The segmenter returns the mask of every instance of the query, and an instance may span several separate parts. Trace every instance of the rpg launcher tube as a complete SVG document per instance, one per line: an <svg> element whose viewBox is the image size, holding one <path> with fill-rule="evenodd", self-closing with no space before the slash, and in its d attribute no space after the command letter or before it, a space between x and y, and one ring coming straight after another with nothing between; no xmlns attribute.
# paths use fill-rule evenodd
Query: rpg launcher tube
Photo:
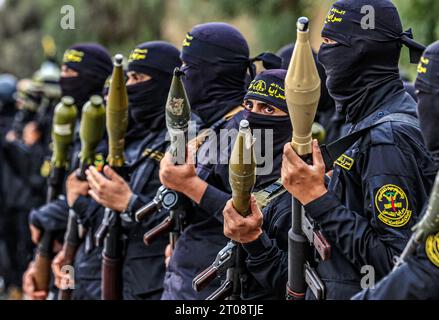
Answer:
<svg viewBox="0 0 439 320"><path fill-rule="evenodd" d="M53 258L53 235L49 232L45 231L43 233L38 246L34 261L35 275L34 274L35 291L48 291L49 289L51 266L51 261Z"/></svg>
<svg viewBox="0 0 439 320"><path fill-rule="evenodd" d="M65 234L63 246L63 250L65 254L64 260L62 266L73 266L77 250L81 242L79 234L77 218L76 212L72 209L69 209L69 214L66 233ZM58 300L71 300L73 291L70 285L72 283L63 283L64 287L60 288L58 292ZM73 281L73 274L67 274L71 277L68 281Z"/></svg>
<svg viewBox="0 0 439 320"><path fill-rule="evenodd" d="M174 75L171 84L165 109L167 129L170 137L170 153L172 154L174 163L183 164L186 159L186 137L191 114L191 108L181 77L185 75L177 67L174 71Z"/></svg>
<svg viewBox="0 0 439 320"><path fill-rule="evenodd" d="M120 175L125 163L124 154L124 140L127 128L128 120L128 98L123 68L122 64L123 60L123 55L117 54L114 59L114 65L111 83L109 88L108 99L106 114L106 124L109 141L109 149L108 162ZM104 246L102 256L102 300L118 300L122 298L122 256L123 244L121 239L122 235L120 212L113 212L110 208L105 208L105 214L108 218L108 224L106 228L106 234L104 238Z"/></svg>
<svg viewBox="0 0 439 320"><path fill-rule="evenodd" d="M285 83L286 97L289 113L292 120L293 130L292 147L300 156L307 155L312 153L312 127L316 113L320 95L321 82L313 56L310 43L309 24L309 20L304 17L300 17L297 23L297 40L291 61L288 70Z"/></svg>
<svg viewBox="0 0 439 320"><path fill-rule="evenodd" d="M238 134L233 147L229 163L229 180L232 191L232 199L234 208L243 216L246 216L250 214L250 199L256 178L256 164L253 146L254 142L250 129L248 120L241 120Z"/></svg>
<svg viewBox="0 0 439 320"><path fill-rule="evenodd" d="M297 23L297 40L286 78L286 96L287 104L293 128L293 136L291 144L296 153L305 160L312 154L312 128L320 96L320 91L321 83L312 53L309 36L309 20L304 17L300 17ZM300 300L304 299L306 290L305 270L305 266L307 254L307 240L302 230L302 206L298 200L293 198L292 201L292 226L288 235L289 240L288 245L288 272L287 295L288 299Z"/></svg>
<svg viewBox="0 0 439 320"><path fill-rule="evenodd" d="M108 100L106 114L106 124L109 142L109 149L108 162L110 166L114 168L123 167L124 163L124 139L128 123L128 99L124 73L122 63L123 59L123 55L117 54L114 60L114 66L108 96Z"/></svg>

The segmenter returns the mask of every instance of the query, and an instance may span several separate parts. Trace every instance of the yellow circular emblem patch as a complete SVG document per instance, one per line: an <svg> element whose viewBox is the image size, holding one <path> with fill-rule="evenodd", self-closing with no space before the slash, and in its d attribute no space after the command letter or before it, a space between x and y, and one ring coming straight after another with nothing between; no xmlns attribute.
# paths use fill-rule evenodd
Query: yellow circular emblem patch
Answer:
<svg viewBox="0 0 439 320"><path fill-rule="evenodd" d="M437 235L431 235L427 238L425 247L426 253L430 261L437 267L439 267L439 233L435 234Z"/></svg>
<svg viewBox="0 0 439 320"><path fill-rule="evenodd" d="M399 187L395 185L391 184L387 184L379 189L375 197L375 205L379 213L378 218L385 224L392 227L402 227L406 225L411 218L412 212L409 208L408 200L405 192Z"/></svg>

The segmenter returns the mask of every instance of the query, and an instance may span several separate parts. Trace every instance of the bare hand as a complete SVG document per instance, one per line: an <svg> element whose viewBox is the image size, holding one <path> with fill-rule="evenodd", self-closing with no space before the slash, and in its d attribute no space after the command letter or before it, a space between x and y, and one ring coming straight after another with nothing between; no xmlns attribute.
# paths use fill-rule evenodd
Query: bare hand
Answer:
<svg viewBox="0 0 439 320"><path fill-rule="evenodd" d="M11 131L8 131L5 137L5 140L8 142L12 142L18 139L17 133L13 130L9 130Z"/></svg>
<svg viewBox="0 0 439 320"><path fill-rule="evenodd" d="M180 165L175 165L172 161L172 156L170 153L166 153L160 164L160 170L159 174L161 183L166 187L170 189L174 190L178 192L183 192L187 187L189 182L193 179L197 177L194 163L187 163Z"/></svg>
<svg viewBox="0 0 439 320"><path fill-rule="evenodd" d="M30 121L32 122L27 123L23 129L23 131L22 138L24 143L28 146L32 146L36 144L41 138L42 133L38 130L37 123L34 121Z"/></svg>
<svg viewBox="0 0 439 320"><path fill-rule="evenodd" d="M159 174L161 183L168 188L184 194L198 204L199 204L208 186L206 182L197 176L195 168L194 161L188 158L186 164L180 165L175 165L172 161L172 156L170 153L166 153L160 164L160 170Z"/></svg>
<svg viewBox="0 0 439 320"><path fill-rule="evenodd" d="M31 261L26 271L23 275L23 292L28 299L33 300L44 300L48 297L48 292L46 291L35 291L35 271L34 263L32 262Z"/></svg>
<svg viewBox="0 0 439 320"><path fill-rule="evenodd" d="M51 265L53 274L54 274L54 282L55 286L59 289L65 289L64 286L66 285L66 281L65 277L70 275L65 273L60 269L64 266L65 262L65 252L63 248L62 250L58 252L58 253L53 260ZM75 281L69 277L68 279L69 285L72 285L71 281Z"/></svg>
<svg viewBox="0 0 439 320"><path fill-rule="evenodd" d="M169 264L173 251L173 250L170 244L168 244L165 250L165 265L167 269L169 265Z"/></svg>
<svg viewBox="0 0 439 320"><path fill-rule="evenodd" d="M324 184L325 170L325 166L317 140L313 140L313 155L312 153L313 164L309 165L298 156L289 143L285 145L282 166L281 175L283 184L290 194L291 194L303 204L301 205L306 205L316 199L327 193L327 190Z"/></svg>
<svg viewBox="0 0 439 320"><path fill-rule="evenodd" d="M41 233L42 233L40 229L31 224L29 224L29 226L31 234L31 239L32 241L36 246L39 242L41 237Z"/></svg>
<svg viewBox="0 0 439 320"><path fill-rule="evenodd" d="M90 187L89 194L94 200L103 206L119 212L123 212L127 209L130 199L133 194L127 182L112 169L108 166L104 166L104 171L105 177L99 173L95 167L91 166L86 172L88 182Z"/></svg>
<svg viewBox="0 0 439 320"><path fill-rule="evenodd" d="M87 181L82 181L77 178L77 176L76 172L72 172L68 177L66 182L66 186L67 200L69 207L72 207L75 202L79 197L81 195L86 196L88 195L89 185Z"/></svg>
<svg viewBox="0 0 439 320"><path fill-rule="evenodd" d="M223 211L224 221L224 235L229 238L240 243L247 243L252 242L258 239L262 233L263 216L256 202L254 195L252 195L250 200L251 210L251 214L246 217L241 216L234 208L231 200L228 201Z"/></svg>

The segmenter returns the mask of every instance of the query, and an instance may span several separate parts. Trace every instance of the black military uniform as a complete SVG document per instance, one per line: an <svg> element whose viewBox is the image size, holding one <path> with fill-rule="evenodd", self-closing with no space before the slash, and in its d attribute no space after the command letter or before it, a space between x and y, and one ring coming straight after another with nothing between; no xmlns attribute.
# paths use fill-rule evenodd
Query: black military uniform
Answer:
<svg viewBox="0 0 439 320"><path fill-rule="evenodd" d="M405 91L399 76L398 67L401 43L406 43L413 47L414 43L402 33L401 24L396 9L390 1L362 1L342 0L334 4L329 13L322 35L339 43L322 45L318 57L327 74L327 87L336 104L337 110L344 114L351 126L350 133L364 129L362 136L335 162L327 193L305 206L306 215L319 226L332 247L330 260L321 262L318 257L315 265L318 274L325 285L327 299L348 299L359 290L362 277L361 271L364 266L372 266L376 279L383 278L393 267L393 257L400 254L411 234L410 229L418 220L434 178L435 166L423 143L416 115L415 102ZM278 255L279 263L260 263L261 275L268 278L277 277L276 283L287 283L285 252L273 250L267 243L265 260L269 261ZM360 29L361 7L367 4L373 5L376 13L377 28L370 30ZM307 298L313 299L313 293L308 289Z"/></svg>
<svg viewBox="0 0 439 320"><path fill-rule="evenodd" d="M250 65L248 44L239 31L230 25L222 23L208 23L196 26L187 35L183 43L182 60L185 64L182 69L185 73L184 83L193 112L197 114L207 127L211 127L217 133L228 126L238 127L238 123L234 120L243 116L239 115L232 118L233 126L223 118L227 113L241 105L245 93L246 73ZM214 217L206 218L206 212L196 207L188 214L191 223L181 235L174 249L165 278L163 300L185 299L201 299L206 297L220 282L215 283L201 294L197 294L191 287L192 279L201 271L211 263L217 253L224 245L226 241L220 230L221 224ZM197 173L201 178L209 182L208 178L213 168L209 163L209 157L205 155L203 161L207 166L198 166ZM225 205L221 199L217 199L220 207ZM202 159L198 156L198 163ZM202 154L200 149L198 155Z"/></svg>
<svg viewBox="0 0 439 320"><path fill-rule="evenodd" d="M125 241L123 268L123 299L160 299L165 271L164 258L164 253L168 238L163 235L147 248L143 242L143 236L145 232L154 227L163 220L165 212L151 216L140 223L134 221L134 213L144 205L153 199L160 184L158 176L159 163L167 147L165 120L165 105L170 86L174 68L180 66L179 51L167 42L155 41L142 44L135 48L131 54L129 60L128 71L144 73L152 77L150 80L127 86L130 118L130 127L126 135L126 147L125 151L126 159L129 170L129 183L133 193L127 211L122 214L123 219L122 223ZM104 208L91 199L89 203L85 197L79 197L73 207L81 217L88 229L87 238L81 247L80 252L75 264L77 270L76 275L78 286L75 292L75 299L100 299L101 267L101 248L93 247L93 236L104 215Z"/></svg>
<svg viewBox="0 0 439 320"><path fill-rule="evenodd" d="M376 285L373 289L367 289L354 296L353 299L417 299L421 300L432 299L439 299L439 233L430 235L421 244L414 256L408 258L406 262L399 267ZM418 91L419 99L418 111L423 135L429 149L435 156L436 163L439 165L439 140L437 136L436 128L439 121L439 104L436 99L439 95L439 88L438 84L439 76L439 42L436 42L429 46L424 54L418 67L418 77L415 86Z"/></svg>
<svg viewBox="0 0 439 320"><path fill-rule="evenodd" d="M165 289L162 299L204 299L220 286L218 278L200 292L193 291L192 279L213 262L217 253L224 247L227 241L222 232L223 221L222 210L231 193L228 178L228 165L221 164L220 159L228 159L233 141L221 150L220 142L216 145L218 149L215 158L207 152L214 142L207 141L197 152L197 175L209 184L201 200L200 204L188 212L190 223L178 240L169 264L165 280ZM242 36L236 29L224 24L211 23L197 26L188 34L183 45L182 60L188 65L186 87L194 111L208 124L214 123L226 113L242 103L245 91L244 82L248 61L248 47ZM280 167L280 159L283 142L289 140L291 133L291 124L288 117L269 117L253 113L247 110L237 114L226 123L222 119L214 125L216 134L221 129L238 129L240 120L245 117L250 123L252 129L275 129L274 137L278 143L279 149L273 151L274 158L273 172L259 176L255 188L261 188L273 182L280 175L275 169ZM225 59L231 60L227 64L223 63ZM224 139L222 130L219 139ZM203 88L204 76L207 82ZM227 73L226 78L220 76ZM218 64L211 64L217 60ZM260 145L264 146L264 141ZM234 47L230 48L231 43Z"/></svg>
<svg viewBox="0 0 439 320"><path fill-rule="evenodd" d="M351 133L375 125L368 131L336 161L327 193L305 206L306 214L316 222L332 245L332 255L330 261L319 261L317 270L326 287L328 299L347 299L360 288L361 275L360 270L365 266L372 266L377 279L386 275L392 268L393 257L400 254L410 236L410 227L414 225L420 216L434 177L435 166L423 143L416 115L415 102L405 91L399 76L398 64L402 43L412 48L412 61L416 61L415 50L423 47L413 42L407 34L402 32L401 23L396 9L390 1L362 1L342 0L335 3L328 14L322 36L337 41L337 44L323 44L317 56L326 70L328 91L336 102L337 110L345 114L348 123L352 124ZM373 5L376 16L376 29L361 28L361 5Z"/></svg>
<svg viewBox="0 0 439 320"><path fill-rule="evenodd" d="M60 81L62 96L70 96L74 98L76 105L80 111L83 106L92 95L101 95L102 93L105 81L111 73L112 69L112 63L111 58L106 49L97 44L89 43L77 44L69 48L65 53L63 59L63 64L72 69L78 72L78 76L69 78L61 77ZM41 230L52 233L56 239L62 242L67 225L68 215L69 208L65 196L61 195L56 200L37 209L31 211L29 218L29 223ZM81 112L77 112L79 116L77 122L73 145L71 149L70 165L70 169L76 169L79 165L79 154L81 147L79 135L79 122ZM102 141L96 150L97 156L97 161L102 160L105 156L107 152L107 145L105 141Z"/></svg>

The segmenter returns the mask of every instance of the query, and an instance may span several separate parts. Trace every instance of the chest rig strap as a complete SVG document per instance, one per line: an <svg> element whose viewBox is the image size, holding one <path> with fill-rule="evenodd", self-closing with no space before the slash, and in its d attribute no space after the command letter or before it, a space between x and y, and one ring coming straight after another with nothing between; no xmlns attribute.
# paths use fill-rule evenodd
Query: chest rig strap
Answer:
<svg viewBox="0 0 439 320"><path fill-rule="evenodd" d="M261 210L265 208L267 206L274 200L281 195L286 192L286 190L283 186L280 178L278 180L268 186L262 190L258 191L254 195L256 199L257 203Z"/></svg>

